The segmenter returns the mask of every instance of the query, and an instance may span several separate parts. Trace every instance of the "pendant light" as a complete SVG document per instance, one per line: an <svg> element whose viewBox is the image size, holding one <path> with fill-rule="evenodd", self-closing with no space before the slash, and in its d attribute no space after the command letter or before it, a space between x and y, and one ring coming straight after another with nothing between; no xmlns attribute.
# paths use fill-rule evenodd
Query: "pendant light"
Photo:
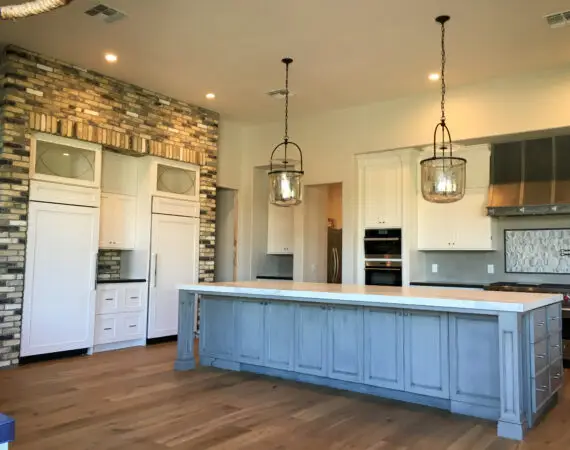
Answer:
<svg viewBox="0 0 570 450"><path fill-rule="evenodd" d="M466 171L466 159L458 157L454 157L450 132L446 123L445 108L445 97L446 93L445 72L446 57L445 46L445 24L451 17L443 15L435 19L441 26L441 120L435 127L433 145L433 156L421 161L421 184L422 194L425 200L435 203L449 203L461 200L465 194ZM441 141L438 143L438 131L441 131Z"/></svg>
<svg viewBox="0 0 570 450"><path fill-rule="evenodd" d="M271 154L269 175L270 187L270 203L274 205L286 207L298 205L302 202L302 185L301 181L303 174L303 158L301 148L294 142L289 140L288 133L289 82L289 66L294 61L290 58L285 58L281 60L285 64L286 70L285 103L285 129L283 141L276 146ZM299 161L289 159L288 148L291 146L299 152ZM283 159L275 159L276 152L282 148L283 150Z"/></svg>

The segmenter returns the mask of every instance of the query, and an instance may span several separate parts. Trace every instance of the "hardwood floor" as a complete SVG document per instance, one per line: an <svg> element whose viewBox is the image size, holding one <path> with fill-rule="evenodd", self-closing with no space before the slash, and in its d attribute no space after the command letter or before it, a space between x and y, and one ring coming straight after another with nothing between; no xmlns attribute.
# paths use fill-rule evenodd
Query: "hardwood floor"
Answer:
<svg viewBox="0 0 570 450"><path fill-rule="evenodd" d="M0 410L16 418L17 439L10 450L59 450L170 449L280 449L450 450L563 450L570 450L570 381L566 385L560 403L539 427L529 433L524 444L497 438L495 423L450 414L442 411L243 373L235 373L203 368L196 371L179 373L173 371L175 345L163 344L147 348L132 349L27 366L0 372Z"/></svg>

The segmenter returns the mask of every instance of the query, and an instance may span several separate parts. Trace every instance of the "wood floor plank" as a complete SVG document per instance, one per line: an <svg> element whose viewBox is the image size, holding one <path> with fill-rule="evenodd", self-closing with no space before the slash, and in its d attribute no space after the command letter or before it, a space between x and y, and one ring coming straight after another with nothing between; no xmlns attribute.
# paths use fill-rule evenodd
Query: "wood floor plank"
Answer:
<svg viewBox="0 0 570 450"><path fill-rule="evenodd" d="M451 414L434 409L245 373L230 372L205 368L183 373L172 371L176 345L164 344L26 366L0 372L0 410L15 417L17 425L17 438L10 450L165 450L169 449L230 450L316 450L569 450L570 384L564 387L559 404L536 429L530 431L523 443L496 438L496 423Z"/></svg>

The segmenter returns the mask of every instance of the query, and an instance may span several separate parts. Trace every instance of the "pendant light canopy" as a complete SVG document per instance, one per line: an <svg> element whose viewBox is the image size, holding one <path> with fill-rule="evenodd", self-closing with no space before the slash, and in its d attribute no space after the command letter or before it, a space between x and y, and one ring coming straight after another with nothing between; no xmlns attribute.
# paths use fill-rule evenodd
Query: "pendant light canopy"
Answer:
<svg viewBox="0 0 570 450"><path fill-rule="evenodd" d="M433 156L421 161L421 184L422 194L425 200L435 203L451 203L462 199L465 193L466 171L466 159L458 157L454 157L450 132L446 123L445 108L445 97L446 93L445 72L446 57L445 46L445 23L450 20L450 16L440 16L435 19L441 26L441 102L441 118L434 131L433 146ZM441 139L438 143L438 133L441 133Z"/></svg>
<svg viewBox="0 0 570 450"><path fill-rule="evenodd" d="M285 129L283 141L276 146L271 154L269 175L270 187L270 203L279 206L285 207L299 205L302 201L302 192L303 158L301 148L294 142L289 140L288 133L289 82L289 66L294 61L290 58L284 58L282 61L286 67L285 106ZM290 146L299 153L299 160L291 159L288 150ZM282 149L283 158L279 159L275 154Z"/></svg>

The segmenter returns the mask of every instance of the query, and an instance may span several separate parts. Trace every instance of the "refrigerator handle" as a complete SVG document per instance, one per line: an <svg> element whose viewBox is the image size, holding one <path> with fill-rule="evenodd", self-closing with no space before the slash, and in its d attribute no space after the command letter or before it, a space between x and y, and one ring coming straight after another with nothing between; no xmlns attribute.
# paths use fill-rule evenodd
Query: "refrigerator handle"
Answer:
<svg viewBox="0 0 570 450"><path fill-rule="evenodd" d="M335 278L337 283L339 283L341 282L340 277L340 259L339 252L337 248L335 248L336 256L336 271Z"/></svg>
<svg viewBox="0 0 570 450"><path fill-rule="evenodd" d="M333 283L337 283L338 264L337 249L335 248L333 248L333 274L332 281Z"/></svg>
<svg viewBox="0 0 570 450"><path fill-rule="evenodd" d="M157 283L157 276L158 254L156 253L152 255L152 257L154 266L153 269L153 287L155 287L156 289Z"/></svg>

